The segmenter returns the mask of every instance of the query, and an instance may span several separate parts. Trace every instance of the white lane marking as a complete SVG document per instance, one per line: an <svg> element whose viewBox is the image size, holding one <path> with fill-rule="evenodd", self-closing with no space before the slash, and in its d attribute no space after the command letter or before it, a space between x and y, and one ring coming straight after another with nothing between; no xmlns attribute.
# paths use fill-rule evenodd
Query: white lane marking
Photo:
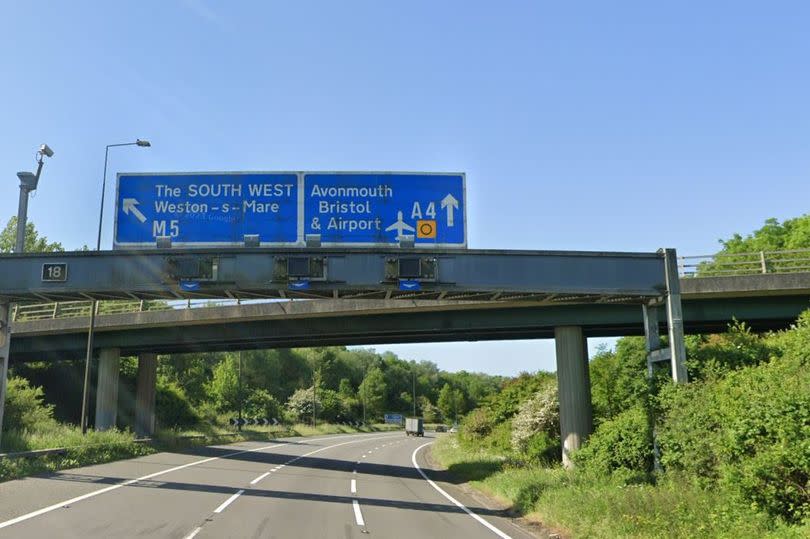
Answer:
<svg viewBox="0 0 810 539"><path fill-rule="evenodd" d="M353 507L357 526L366 526L361 512L359 503L357 500L353 500Z"/></svg>
<svg viewBox="0 0 810 539"><path fill-rule="evenodd" d="M233 452L222 456L208 458L178 466L143 476L138 478L132 479L69 499L0 523L0 529L7 527L63 507L67 505L72 505L80 501L94 497L132 484L186 468L241 454L260 451L285 445L286 444L275 444L258 448Z"/></svg>
<svg viewBox="0 0 810 539"><path fill-rule="evenodd" d="M250 482L251 485L254 485L266 477L271 473L269 472L265 472L265 473L259 476Z"/></svg>
<svg viewBox="0 0 810 539"><path fill-rule="evenodd" d="M193 539L202 529L202 527L197 527L196 529L192 531L189 535L184 538L185 539Z"/></svg>
<svg viewBox="0 0 810 539"><path fill-rule="evenodd" d="M420 474L430 485L447 499L472 517L491 531L503 539L512 539L512 538L478 515L473 512L446 492L434 482L430 480L418 464L416 458L418 452L425 447L433 443L434 442L428 442L416 448L412 454L412 461L413 465Z"/></svg>
<svg viewBox="0 0 810 539"><path fill-rule="evenodd" d="M351 488L350 486L351 492L352 494L356 494L357 491L356 486L356 481L357 480L353 479L351 481Z"/></svg>
<svg viewBox="0 0 810 539"><path fill-rule="evenodd" d="M214 511L214 513L220 513L232 503L241 495L246 491L240 489L239 491L234 494L230 497L218 507Z"/></svg>
<svg viewBox="0 0 810 539"><path fill-rule="evenodd" d="M362 458L366 458L366 457L365 453L363 456L362 454Z"/></svg>
<svg viewBox="0 0 810 539"><path fill-rule="evenodd" d="M64 507L105 493L110 492L129 485L183 469L221 459L247 453L262 451L273 448L288 445L287 443L280 443L251 449L236 451L220 456L208 458L181 465L133 479L132 479L75 497L14 518L0 523L0 529L13 525ZM308 443L330 439L334 439L335 437L319 438L306 440ZM379 439L380 437L364 438L349 443Z"/></svg>

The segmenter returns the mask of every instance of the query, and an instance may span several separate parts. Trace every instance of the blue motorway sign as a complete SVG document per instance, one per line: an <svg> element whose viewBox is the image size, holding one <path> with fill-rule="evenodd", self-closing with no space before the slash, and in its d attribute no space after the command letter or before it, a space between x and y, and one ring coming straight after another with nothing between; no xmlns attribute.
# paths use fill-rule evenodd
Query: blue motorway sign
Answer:
<svg viewBox="0 0 810 539"><path fill-rule="evenodd" d="M401 414L390 413L386 413L384 416L384 422L387 424L404 424L404 416Z"/></svg>
<svg viewBox="0 0 810 539"><path fill-rule="evenodd" d="M364 245L395 245L404 238L413 239L417 246L466 246L464 176L459 174L357 173L304 173L305 214L305 235L320 234L322 244L351 246Z"/></svg>
<svg viewBox="0 0 810 539"><path fill-rule="evenodd" d="M305 246L307 239L318 239L323 246L391 246L403 241L412 241L416 247L466 247L466 211L465 178L463 174L429 173L412 173L231 172L223 173L118 174L114 248L155 247L157 238L170 237L174 246L243 246L249 236L263 246Z"/></svg>

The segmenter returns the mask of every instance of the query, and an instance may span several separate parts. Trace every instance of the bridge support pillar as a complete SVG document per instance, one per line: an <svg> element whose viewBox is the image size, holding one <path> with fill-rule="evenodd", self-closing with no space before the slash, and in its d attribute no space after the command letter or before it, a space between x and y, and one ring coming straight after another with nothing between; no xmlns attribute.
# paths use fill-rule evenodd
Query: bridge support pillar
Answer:
<svg viewBox="0 0 810 539"><path fill-rule="evenodd" d="M560 422L563 465L567 468L573 467L571 453L579 449L592 431L592 408L587 346L587 341L580 326L563 326L555 328L556 359L560 413Z"/></svg>
<svg viewBox="0 0 810 539"><path fill-rule="evenodd" d="M10 347L10 339L11 335L10 330L11 308L11 304L6 302L0 302L0 447L2 443L3 421L7 387L7 376Z"/></svg>
<svg viewBox="0 0 810 539"><path fill-rule="evenodd" d="M116 427L118 396L120 361L120 350L116 348L100 349L98 369L98 379L96 395L95 429L101 431Z"/></svg>
<svg viewBox="0 0 810 539"><path fill-rule="evenodd" d="M156 385L157 361L157 354L151 353L144 353L139 355L136 388L135 419L135 434L140 437L154 435L155 423L155 407Z"/></svg>

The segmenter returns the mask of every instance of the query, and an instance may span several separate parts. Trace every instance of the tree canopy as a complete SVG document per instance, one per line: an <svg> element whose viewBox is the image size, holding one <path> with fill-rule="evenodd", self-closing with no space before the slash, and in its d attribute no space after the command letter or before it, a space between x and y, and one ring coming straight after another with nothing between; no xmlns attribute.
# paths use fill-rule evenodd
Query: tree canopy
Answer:
<svg viewBox="0 0 810 539"><path fill-rule="evenodd" d="M29 221L26 225L25 246L25 252L53 252L64 251L62 244L58 242L49 243L46 237L40 236L33 223ZM13 251L16 241L17 221L17 217L15 216L10 218L4 229L0 233L0 253L9 253Z"/></svg>

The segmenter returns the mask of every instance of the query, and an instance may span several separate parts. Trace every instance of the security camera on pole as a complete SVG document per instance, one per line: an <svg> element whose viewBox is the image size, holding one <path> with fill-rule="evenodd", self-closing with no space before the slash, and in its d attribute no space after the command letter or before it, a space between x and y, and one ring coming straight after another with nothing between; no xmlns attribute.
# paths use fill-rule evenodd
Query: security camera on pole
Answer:
<svg viewBox="0 0 810 539"><path fill-rule="evenodd" d="M37 188L44 162L44 157L52 157L55 152L46 144L42 144L36 154L36 159L38 164L36 173L24 172L18 172L17 175L20 181L20 193L17 220L16 239L14 253L24 253L25 234L27 223L27 214L29 194ZM0 302L0 445L2 441L2 430L4 410L6 395L7 378L10 344L10 329L11 305L7 302Z"/></svg>

